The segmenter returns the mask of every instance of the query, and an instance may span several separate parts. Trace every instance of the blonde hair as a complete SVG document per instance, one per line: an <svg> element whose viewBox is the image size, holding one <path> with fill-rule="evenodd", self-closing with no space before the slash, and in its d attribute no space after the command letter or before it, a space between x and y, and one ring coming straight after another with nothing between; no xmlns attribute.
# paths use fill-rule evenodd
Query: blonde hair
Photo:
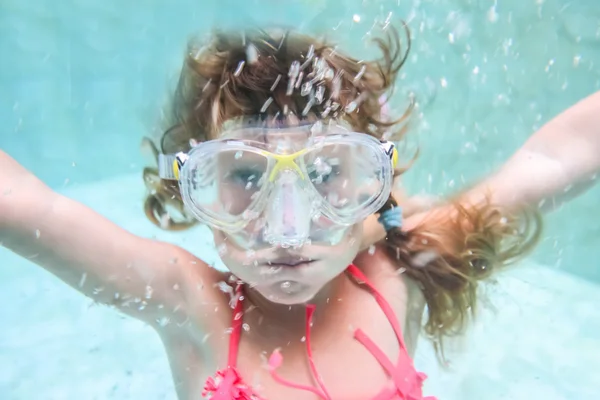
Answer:
<svg viewBox="0 0 600 400"><path fill-rule="evenodd" d="M386 133L397 139L404 135L410 108L399 119L391 120L381 117L380 97L392 91L398 73L405 61L410 45L410 35L404 48L401 44L399 31L391 25L382 37L373 39L383 54L378 60L360 61L342 53L332 44L290 31L271 32L259 29L240 32L215 31L208 42L200 48L190 44L172 104L170 127L161 139L160 149L164 154L190 150L190 140L200 142L218 137L226 121L247 116L286 118L292 115L302 118L310 114L322 120L333 119L343 121L358 131L380 138ZM474 312L477 298L477 282L526 254L538 242L541 226L539 215L533 212L515 212L494 206L488 201L473 205L467 205L458 198L452 203L451 211L428 219L409 232L395 228L388 232L384 243L389 255L406 274L420 284L427 302L428 316L424 331L440 345L443 336L461 332L469 316ZM150 192L145 204L146 215L153 223L168 229L184 229L197 222L185 214L177 183L160 180L155 168L145 168L144 177ZM430 252L436 256L421 266L414 262L422 252ZM398 205L391 197L380 212ZM179 212L180 219L175 220L168 206Z"/></svg>

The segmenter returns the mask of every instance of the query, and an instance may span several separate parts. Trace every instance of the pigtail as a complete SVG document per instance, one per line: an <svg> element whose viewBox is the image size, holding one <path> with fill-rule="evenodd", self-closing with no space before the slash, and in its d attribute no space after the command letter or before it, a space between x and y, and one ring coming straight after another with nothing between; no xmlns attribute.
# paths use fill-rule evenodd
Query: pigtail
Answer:
<svg viewBox="0 0 600 400"><path fill-rule="evenodd" d="M519 212L508 211L492 205L489 201L481 204L467 206L455 200L449 207L430 212L430 216L417 226L408 231L388 226L384 247L390 258L397 261L399 269L419 284L425 297L428 315L424 328L426 334L432 339L440 356L444 358L443 337L462 333L469 319L476 312L478 282L489 277L494 272L502 269L527 255L539 240L541 231L541 219L539 213L527 211ZM383 217L386 213L398 206L395 200L391 197L378 213Z"/></svg>
<svg viewBox="0 0 600 400"><path fill-rule="evenodd" d="M144 212L147 218L155 225L163 229L175 231L185 230L191 227L197 223L196 219L191 216L187 215L185 208L182 201L178 183L176 181L164 180L160 178L157 166L159 150L153 142L148 138L142 139L142 148L148 152L153 159L154 167L144 167L143 174L144 183L147 189L147 195L143 205ZM165 142L166 133L163 137L161 145L163 152L168 152L168 146L166 151L167 142Z"/></svg>

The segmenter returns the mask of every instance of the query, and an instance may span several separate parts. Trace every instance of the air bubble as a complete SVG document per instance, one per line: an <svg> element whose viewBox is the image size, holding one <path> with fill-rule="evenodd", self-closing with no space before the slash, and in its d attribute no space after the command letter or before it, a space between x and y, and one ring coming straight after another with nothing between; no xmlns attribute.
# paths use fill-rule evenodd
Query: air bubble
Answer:
<svg viewBox="0 0 600 400"><path fill-rule="evenodd" d="M290 281L285 281L280 284L280 288L284 293L288 294L292 294L296 292L300 289L300 285L298 283Z"/></svg>
<svg viewBox="0 0 600 400"><path fill-rule="evenodd" d="M314 104L314 100L311 98L307 103L304 109L303 110L302 115L305 116L307 115Z"/></svg>
<svg viewBox="0 0 600 400"><path fill-rule="evenodd" d="M415 267L424 267L439 257L439 256L436 252L432 251L424 251L419 253L413 258L412 263Z"/></svg>
<svg viewBox="0 0 600 400"><path fill-rule="evenodd" d="M334 78L335 74L334 70L330 68L329 68L325 71L324 76L324 78L329 81L330 81Z"/></svg>
<svg viewBox="0 0 600 400"><path fill-rule="evenodd" d="M350 113L354 112L357 108L358 106L356 102L357 101L352 101L345 107L345 111L346 113Z"/></svg>
<svg viewBox="0 0 600 400"><path fill-rule="evenodd" d="M265 102L261 108L260 112L262 113L266 112L266 111L273 101L273 98L271 97L269 97Z"/></svg>
<svg viewBox="0 0 600 400"><path fill-rule="evenodd" d="M341 89L342 84L341 81L342 71L341 71L333 78L332 85L332 89L331 98L334 99L338 99Z"/></svg>
<svg viewBox="0 0 600 400"><path fill-rule="evenodd" d="M159 222L161 229L168 230L168 229L170 225L170 217L168 213L165 213L160 216Z"/></svg>
<svg viewBox="0 0 600 400"><path fill-rule="evenodd" d="M235 159L238 160L243 156L243 151L237 151L234 156Z"/></svg>
<svg viewBox="0 0 600 400"><path fill-rule="evenodd" d="M151 298L153 293L153 289L152 287L148 285L145 289L145 297L146 299L150 299Z"/></svg>
<svg viewBox="0 0 600 400"><path fill-rule="evenodd" d="M244 67L245 63L245 61L240 61L234 73L234 76L238 77L241 73Z"/></svg>
<svg viewBox="0 0 600 400"><path fill-rule="evenodd" d="M41 235L41 232L38 228L35 232L36 239L39 239Z"/></svg>
<svg viewBox="0 0 600 400"><path fill-rule="evenodd" d="M221 281L216 284L220 291L224 292L222 293L233 294L233 288L225 282L223 281Z"/></svg>
<svg viewBox="0 0 600 400"><path fill-rule="evenodd" d="M544 198L540 200L538 204L538 207L541 208L543 207L547 200Z"/></svg>
<svg viewBox="0 0 600 400"><path fill-rule="evenodd" d="M303 84L301 90L301 95L304 96L308 95L311 91L312 87L312 83L311 82L307 82Z"/></svg>
<svg viewBox="0 0 600 400"><path fill-rule="evenodd" d="M300 72L300 64L298 61L294 61L290 66L288 73L289 80L288 81L288 87L286 93L288 96L292 94L297 79Z"/></svg>
<svg viewBox="0 0 600 400"><path fill-rule="evenodd" d="M79 282L78 287L81 288L82 288L85 283L85 282L87 278L87 273L83 273Z"/></svg>
<svg viewBox="0 0 600 400"><path fill-rule="evenodd" d="M361 81L360 80L364 74L366 70L366 65L363 64L361 67L361 68L355 77L354 80L355 83L359 81Z"/></svg>
<svg viewBox="0 0 600 400"><path fill-rule="evenodd" d="M281 283L281 288L284 289L289 289L291 287L291 283L290 281L286 281Z"/></svg>
<svg viewBox="0 0 600 400"><path fill-rule="evenodd" d="M249 44L246 48L246 58L248 62L248 63L253 64L258 61L258 57L259 57L257 48L252 44Z"/></svg>
<svg viewBox="0 0 600 400"><path fill-rule="evenodd" d="M308 51L306 58L307 60L311 60L314 56L314 45L311 44Z"/></svg>
<svg viewBox="0 0 600 400"><path fill-rule="evenodd" d="M234 309L236 306L240 298L240 295L238 294L232 295L233 293L233 291L231 295L230 293L230 298L229 305L231 309Z"/></svg>
<svg viewBox="0 0 600 400"><path fill-rule="evenodd" d="M104 287L98 287L93 289L93 294L96 295L102 292L103 290L104 292Z"/></svg>
<svg viewBox="0 0 600 400"><path fill-rule="evenodd" d="M374 254L376 250L376 246L375 245L371 245L368 250L368 254L372 255Z"/></svg>
<svg viewBox="0 0 600 400"><path fill-rule="evenodd" d="M487 18L489 22L494 23L498 21L498 14L496 10L496 6L494 5L488 10L487 14Z"/></svg>
<svg viewBox="0 0 600 400"><path fill-rule="evenodd" d="M300 88L301 85L304 77L304 72L300 72L297 78L296 84L295 84L294 88L296 89Z"/></svg>
<svg viewBox="0 0 600 400"><path fill-rule="evenodd" d="M315 94L315 98L317 102L317 104L321 104L323 101L324 100L325 88L324 86L318 86Z"/></svg>
<svg viewBox="0 0 600 400"><path fill-rule="evenodd" d="M270 90L271 92L274 91L281 79L282 74L279 74L275 80L275 81L271 87Z"/></svg>

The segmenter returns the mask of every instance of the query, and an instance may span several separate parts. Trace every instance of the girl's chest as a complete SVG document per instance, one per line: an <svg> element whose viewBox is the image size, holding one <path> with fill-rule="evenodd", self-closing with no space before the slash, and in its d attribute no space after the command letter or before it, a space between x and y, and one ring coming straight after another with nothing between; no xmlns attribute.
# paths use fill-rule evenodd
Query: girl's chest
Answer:
<svg viewBox="0 0 600 400"><path fill-rule="evenodd" d="M346 317L335 319L336 323L327 324L327 329L319 331L317 326L301 335L286 337L257 338L258 330L252 323L242 321L241 337L234 363L239 374L239 383L250 387L261 396L269 400L288 399L320 399L316 392L326 391L334 400L364 400L373 398L384 390L392 392L395 386L392 381L390 368L410 369L412 363L408 355L413 353L411 348L402 348L403 337L398 337L391 320L396 318L402 335L405 329L408 306L406 292L387 293L384 287L381 294L385 294L393 315L386 314L370 293L361 290L351 299L344 299L350 304L339 309ZM205 352L204 365L222 369L226 366L231 331L225 328L226 334L216 341L209 340L212 351ZM282 358L276 369L269 361L274 352L279 352Z"/></svg>

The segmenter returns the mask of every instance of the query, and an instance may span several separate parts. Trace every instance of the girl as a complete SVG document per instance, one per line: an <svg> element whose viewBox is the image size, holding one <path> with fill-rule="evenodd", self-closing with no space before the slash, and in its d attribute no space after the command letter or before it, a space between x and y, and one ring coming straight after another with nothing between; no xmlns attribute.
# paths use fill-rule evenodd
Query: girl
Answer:
<svg viewBox="0 0 600 400"><path fill-rule="evenodd" d="M160 142L159 168L145 170L145 180L152 190L145 207L152 220L175 229L187 226L191 216L211 226L218 251L230 272L220 273L181 248L131 235L80 204L53 192L9 157L0 153L0 242L22 256L37 254L34 261L85 295L153 325L165 344L179 398L248 399L424 399L421 386L425 376L415 370L412 359L425 305L428 311L424 329L442 351L443 336L460 332L475 306L477 281L526 253L540 236L537 214L508 212L484 200L473 205L459 201L431 213L419 224L403 230L400 211L390 192L398 152L384 138L403 134L402 121L382 121L380 97L391 90L405 59L397 31L389 26L384 37L375 40L383 56L374 62L359 61L318 40L290 32L256 30L239 33L216 32L202 49L190 46L173 103L172 123ZM360 252L364 219L376 213L387 235L376 249ZM182 211L179 220L168 207Z"/></svg>

